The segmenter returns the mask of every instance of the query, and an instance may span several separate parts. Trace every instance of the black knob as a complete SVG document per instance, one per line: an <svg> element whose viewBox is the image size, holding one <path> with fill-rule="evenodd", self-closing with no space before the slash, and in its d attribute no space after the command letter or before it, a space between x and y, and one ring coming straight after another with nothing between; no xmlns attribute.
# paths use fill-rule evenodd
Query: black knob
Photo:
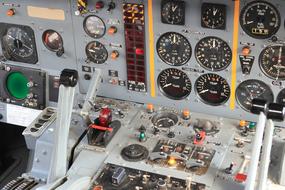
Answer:
<svg viewBox="0 0 285 190"><path fill-rule="evenodd" d="M114 9L115 9L116 5L113 1L109 3L108 6L107 12L108 11L109 12Z"/></svg>
<svg viewBox="0 0 285 190"><path fill-rule="evenodd" d="M3 118L3 115L1 113L0 115L0 120L4 119Z"/></svg>
<svg viewBox="0 0 285 190"><path fill-rule="evenodd" d="M254 114L260 114L260 112L262 112L266 113L267 109L267 101L263 99L253 99L252 102L251 108L251 112Z"/></svg>
<svg viewBox="0 0 285 190"><path fill-rule="evenodd" d="M88 74L85 74L84 77L85 80L90 80L91 78L92 77Z"/></svg>
<svg viewBox="0 0 285 190"><path fill-rule="evenodd" d="M268 105L268 109L267 118L270 119L279 121L283 121L284 120L285 110L283 105L275 103L271 103Z"/></svg>
<svg viewBox="0 0 285 190"><path fill-rule="evenodd" d="M59 49L56 53L57 56L60 57L64 54L64 48L63 47Z"/></svg>

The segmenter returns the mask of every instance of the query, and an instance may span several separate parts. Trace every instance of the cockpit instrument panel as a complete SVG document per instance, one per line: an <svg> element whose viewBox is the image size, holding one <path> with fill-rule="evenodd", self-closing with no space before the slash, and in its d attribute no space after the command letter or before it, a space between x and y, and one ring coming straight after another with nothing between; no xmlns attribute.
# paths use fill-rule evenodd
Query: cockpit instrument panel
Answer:
<svg viewBox="0 0 285 190"><path fill-rule="evenodd" d="M241 118L251 120L256 117L248 113L248 100L252 95L244 95L245 86L252 85L251 94L260 94L252 91L258 88L267 89L265 94L273 101L283 102L283 95L282 90L285 86L285 25L285 11L284 0L242 0L238 1L220 0L150 0L146 1L126 0L110 0L106 1L88 0L80 1L72 0L69 4L62 1L51 0L51 6L44 11L56 11L46 15L38 14L47 4L42 0L36 1L29 0L11 4L4 4L0 7L0 11L4 12L14 8L13 15L1 15L0 36L1 44L0 61L6 64L35 70L35 73L46 73L46 85L48 93L46 100L47 105L56 105L59 84L58 79L59 74L64 68L75 69L79 72L79 93L81 97L87 93L95 69L101 69L103 78L100 84L99 96L143 103L149 103L167 106L173 106L179 109L188 109L195 112L215 113L222 116L233 118ZM17 99L5 87L5 98ZM247 84L246 81L262 81ZM20 105L22 100L14 104ZM9 77L20 76L16 74ZM1 101L7 103L6 99ZM28 91L23 88L23 92Z"/></svg>

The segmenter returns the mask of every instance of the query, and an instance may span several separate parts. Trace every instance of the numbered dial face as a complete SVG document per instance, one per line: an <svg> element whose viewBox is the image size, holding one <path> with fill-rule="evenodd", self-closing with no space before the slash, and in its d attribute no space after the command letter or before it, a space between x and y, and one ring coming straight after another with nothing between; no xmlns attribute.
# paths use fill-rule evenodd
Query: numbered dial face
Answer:
<svg viewBox="0 0 285 190"><path fill-rule="evenodd" d="M261 39L269 38L270 37L276 33L280 27L281 20L280 15L277 9L271 4L267 2L263 1L253 1L245 6L242 10L241 12L240 21L241 26L243 29L245 33L254 38Z"/></svg>
<svg viewBox="0 0 285 190"><path fill-rule="evenodd" d="M187 74L180 70L173 68L163 70L159 75L158 78L158 84L160 89L163 94L169 98L176 100L184 99L185 98L190 94L191 90L191 82Z"/></svg>
<svg viewBox="0 0 285 190"><path fill-rule="evenodd" d="M264 74L270 78L277 80L285 80L285 45L283 44L278 44L276 45L271 45L265 48L261 53L259 57L259 63L260 67Z"/></svg>
<svg viewBox="0 0 285 190"><path fill-rule="evenodd" d="M4 42L4 46L6 46L8 50L8 54L9 54L12 56L16 56L20 58L27 58L32 56L34 52L35 48L35 45L33 40L26 31L20 28L16 27L12 27L8 29L6 35L5 35L3 40Z"/></svg>
<svg viewBox="0 0 285 190"><path fill-rule="evenodd" d="M47 48L48 49L51 51L57 52L58 51L62 49L63 49L63 40L60 34L57 32L53 30L48 30L44 32L42 38L44 44Z"/></svg>
<svg viewBox="0 0 285 190"><path fill-rule="evenodd" d="M250 79L252 80L247 80L243 82L237 87L236 92L236 99L238 103L244 110L249 111L250 111L251 107L251 103L253 99L257 98L266 100L269 102L273 102L274 98L273 92L272 91L269 86L268 86L263 82L258 80Z"/></svg>
<svg viewBox="0 0 285 190"><path fill-rule="evenodd" d="M216 29L225 29L226 27L226 6L221 4L203 3L201 13L202 13L201 18L201 26L205 28Z"/></svg>
<svg viewBox="0 0 285 190"><path fill-rule="evenodd" d="M192 50L191 46L188 40L182 35L178 33L173 32L169 32L164 34L158 39L157 46L157 52L160 58L166 63L170 65L176 66L180 66L183 65L188 62L191 57L192 51Z"/></svg>
<svg viewBox="0 0 285 190"><path fill-rule="evenodd" d="M200 76L197 80L195 84L196 92L199 98L205 103L210 105L217 106L223 104L229 99L230 95L230 87L226 80L217 74L209 73L210 74L205 74Z"/></svg>
<svg viewBox="0 0 285 190"><path fill-rule="evenodd" d="M232 53L231 49L227 43L221 39L216 37L208 37L201 39L196 46L195 51L195 55L196 59L200 65L204 68L208 70L215 71L219 71L224 69L228 67L231 62L232 57Z"/></svg>
<svg viewBox="0 0 285 190"><path fill-rule="evenodd" d="M176 25L184 25L185 23L185 2L183 1L164 0L161 4L161 17L162 23Z"/></svg>
<svg viewBox="0 0 285 190"><path fill-rule="evenodd" d="M285 105L285 89L282 89L277 96L276 101L276 102L280 104Z"/></svg>
<svg viewBox="0 0 285 190"><path fill-rule="evenodd" d="M101 64L105 62L106 61L108 57L108 53L104 45L97 41L92 41L94 42L90 42L86 47L86 54L88 59L93 62L97 64Z"/></svg>
<svg viewBox="0 0 285 190"><path fill-rule="evenodd" d="M89 15L91 16L86 17L84 21L84 26L83 26L85 31L90 37L95 38L97 39L102 37L105 33L106 32L106 28L105 24L102 19L94 15Z"/></svg>

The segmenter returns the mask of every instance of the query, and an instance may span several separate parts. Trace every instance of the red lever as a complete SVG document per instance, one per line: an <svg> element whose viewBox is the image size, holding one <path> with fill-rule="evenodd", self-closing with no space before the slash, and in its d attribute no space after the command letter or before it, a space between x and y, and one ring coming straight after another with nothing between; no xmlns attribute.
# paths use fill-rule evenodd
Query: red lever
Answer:
<svg viewBox="0 0 285 190"><path fill-rule="evenodd" d="M89 127L103 131L107 131L112 132L113 130L113 128L104 127L93 124L92 123Z"/></svg>

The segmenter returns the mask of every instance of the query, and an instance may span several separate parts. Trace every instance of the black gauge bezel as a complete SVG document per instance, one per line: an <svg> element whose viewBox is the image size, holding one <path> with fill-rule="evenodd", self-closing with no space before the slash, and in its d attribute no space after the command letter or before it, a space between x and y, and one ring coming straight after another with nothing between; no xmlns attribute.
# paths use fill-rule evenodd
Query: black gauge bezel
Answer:
<svg viewBox="0 0 285 190"><path fill-rule="evenodd" d="M36 64L38 61L38 57L37 48L34 31L31 27L23 25L19 25L6 23L0 23L0 35L1 43L3 54L7 60L18 62L26 63L31 64ZM6 40L2 39L5 37L7 33L10 28L17 28L27 33L30 39L33 46L33 52L30 56L26 57L22 57L18 55L13 53L10 49L11 49L4 41Z"/></svg>
<svg viewBox="0 0 285 190"><path fill-rule="evenodd" d="M106 25L102 18L98 17L100 16L93 15L89 15L84 19L83 24L83 28L87 35L92 38L97 39L101 38L105 35L106 31ZM104 32L100 35L95 35L91 33L90 32L87 28L86 24L87 20L91 17L95 17L97 18L103 23L104 27Z"/></svg>
<svg viewBox="0 0 285 190"><path fill-rule="evenodd" d="M161 22L165 24L176 25L185 25L185 1L179 0L162 0L161 3L161 11L160 9L161 15ZM182 11L183 16L180 22L172 23L171 23L165 19L164 15L163 17L163 13L164 11L163 10L165 5L169 3L174 3L181 8L182 8L183 13Z"/></svg>
<svg viewBox="0 0 285 190"><path fill-rule="evenodd" d="M44 31L42 35L42 41L45 47L49 50L53 52L57 52L63 48L63 39L61 35L59 34L60 33L52 29L47 29L49 30ZM56 33L58 36L59 37L61 46L56 49L55 49L51 47L46 43L45 39L44 39L47 33L50 33L48 32Z"/></svg>
<svg viewBox="0 0 285 190"><path fill-rule="evenodd" d="M242 82L237 86L235 94L235 98L237 103L238 103L239 107L240 107L245 111L250 112L250 110L246 108L245 107L240 101L239 98L239 94L238 94L240 90L238 89L242 87L241 86L245 85L245 83L250 84L254 84L252 83L256 82L260 84L262 85L260 86L266 87L266 91L269 90L272 96L273 97L271 101L273 102L274 100L274 95L272 90L269 85L268 85L264 82L260 80L256 79L250 79L246 80Z"/></svg>
<svg viewBox="0 0 285 190"><path fill-rule="evenodd" d="M225 104L229 99L231 95L231 88L229 84L225 78L215 73L208 73L204 74L198 77L195 82L195 93L200 101L207 105L214 106L220 106ZM202 76L206 76L209 75L215 75L219 77L225 81L227 85L227 86L229 89L229 94L226 99L222 102L216 103L209 102L209 101L202 98L199 94L197 88L197 84L200 78L204 77Z"/></svg>
<svg viewBox="0 0 285 190"><path fill-rule="evenodd" d="M240 25L244 32L251 37L257 39L267 39L271 37L276 34L279 30L281 25L281 18L280 13L276 7L271 3L267 1L257 0L250 2L243 7L240 13L240 19L239 17L240 23ZM266 4L276 12L278 19L279 20L277 24L278 24L278 28L277 26L270 34L262 36L263 35L257 35L253 34L245 28L244 24L243 23L243 18L246 13L245 11L246 11L251 7L256 4L257 4L260 3Z"/></svg>
<svg viewBox="0 0 285 190"><path fill-rule="evenodd" d="M285 101L283 104L280 100L283 96L285 99L285 88L281 90L278 94L276 98L276 103L281 104L285 106Z"/></svg>
<svg viewBox="0 0 285 190"><path fill-rule="evenodd" d="M259 60L258 58L259 66L259 67L263 74L267 77L274 80L281 80L281 81L285 80L285 76L281 78L280 78L276 79L278 78L272 76L268 73L267 73L263 67L264 63L262 62L262 58L266 50L270 48L271 47L276 46L280 47L278 46L281 46L285 48L285 44L274 44L272 45L266 46L261 52L259 55Z"/></svg>
<svg viewBox="0 0 285 190"><path fill-rule="evenodd" d="M96 64L104 64L107 60L109 56L108 52L105 46L105 45L98 41L92 41L88 43L85 48L85 52L87 57L87 59ZM89 56L89 52L88 49L91 44L92 44L94 43L98 43L102 45L103 49L107 56L106 57L103 62L99 61L101 62L96 62L92 56Z"/></svg>
<svg viewBox="0 0 285 190"><path fill-rule="evenodd" d="M222 4L210 3L203 3L201 7L201 26L204 28L210 29L214 29L225 30L226 29L227 17L226 5ZM205 11L211 7L216 7L221 10L224 16L223 19L224 19L224 23L223 24L216 27L212 27L208 25L205 23L203 18L204 16Z"/></svg>
<svg viewBox="0 0 285 190"><path fill-rule="evenodd" d="M189 76L183 71L179 69L175 68L168 68L163 70L159 73L159 74L157 78L157 84L161 93L166 97L173 100L181 100L185 99L191 94L192 88L192 83ZM175 70L182 73L186 76L189 81L190 85L190 92L188 89L188 93L181 97L175 97L170 95L165 92L161 86L160 81L160 77L162 73L166 71L167 70Z"/></svg>
<svg viewBox="0 0 285 190"><path fill-rule="evenodd" d="M163 33L158 39L156 43L156 52L160 59L161 60L165 63L171 66L182 66L189 62L190 58L191 60L192 54L192 47L188 39L183 35L179 33L175 32L165 32L167 33ZM177 64L172 63L167 60L160 54L158 50L159 50L159 44L162 38L166 36L170 36L171 34L175 34L180 36L181 37L185 40L186 40L186 42L190 50L189 56L188 56L186 60Z"/></svg>
<svg viewBox="0 0 285 190"><path fill-rule="evenodd" d="M195 47L195 53L194 51L196 61L197 61L200 66L209 71L214 72L225 70L227 68L228 68L232 61L232 50L228 43L222 39L218 37L214 36L208 36L204 38L203 38L200 40L198 42ZM198 50L198 46L201 42L211 38L215 38L216 40L220 41L228 46L226 47L229 48L231 54L230 57L229 61L230 60L227 64L222 67L218 69L212 69L206 66L198 59L197 54Z"/></svg>

